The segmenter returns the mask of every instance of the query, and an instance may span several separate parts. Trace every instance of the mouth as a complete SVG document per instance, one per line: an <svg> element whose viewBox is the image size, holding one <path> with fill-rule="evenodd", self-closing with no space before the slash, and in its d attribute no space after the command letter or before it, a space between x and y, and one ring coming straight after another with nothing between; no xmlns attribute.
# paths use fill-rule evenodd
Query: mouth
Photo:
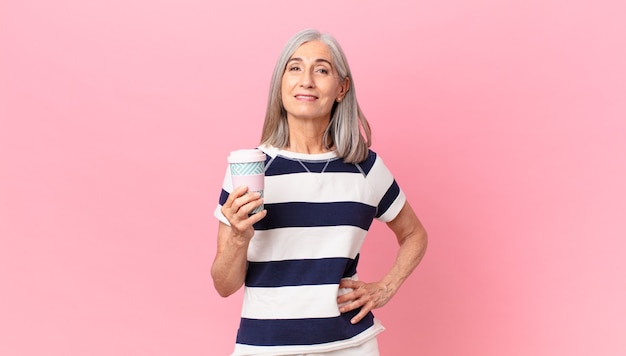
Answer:
<svg viewBox="0 0 626 356"><path fill-rule="evenodd" d="M294 99L305 101L313 101L317 99L317 97L313 95L298 94L294 96L296 98Z"/></svg>

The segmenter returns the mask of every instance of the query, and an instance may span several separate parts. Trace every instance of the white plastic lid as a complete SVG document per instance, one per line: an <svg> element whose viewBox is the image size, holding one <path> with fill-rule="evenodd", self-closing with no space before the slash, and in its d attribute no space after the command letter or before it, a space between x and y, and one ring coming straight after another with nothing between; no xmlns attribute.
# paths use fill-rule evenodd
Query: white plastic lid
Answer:
<svg viewBox="0 0 626 356"><path fill-rule="evenodd" d="M257 149L244 149L240 150L232 151L228 157L228 163L241 163L254 162L265 161L266 157L265 153Z"/></svg>

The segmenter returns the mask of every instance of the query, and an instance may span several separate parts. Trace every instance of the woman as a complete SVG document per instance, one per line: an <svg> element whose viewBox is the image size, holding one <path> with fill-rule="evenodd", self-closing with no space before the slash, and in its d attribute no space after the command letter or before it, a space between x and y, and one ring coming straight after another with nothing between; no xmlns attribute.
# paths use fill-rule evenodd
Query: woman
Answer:
<svg viewBox="0 0 626 356"><path fill-rule="evenodd" d="M221 296L229 296L245 284L242 315L234 355L379 355L375 336L384 329L371 311L384 305L390 300L423 257L427 241L426 232L391 174L377 155L370 149L370 128L357 102L353 80L344 54L334 37L311 30L305 30L295 35L284 47L273 74L260 148L267 155L264 197L257 193L248 194L245 186L233 188L228 171L215 215L219 220L217 252L212 267L214 286ZM360 247L374 218L387 223L400 245L395 263L382 280L369 283L358 280L356 273ZM265 209L253 215L248 214L263 203Z"/></svg>

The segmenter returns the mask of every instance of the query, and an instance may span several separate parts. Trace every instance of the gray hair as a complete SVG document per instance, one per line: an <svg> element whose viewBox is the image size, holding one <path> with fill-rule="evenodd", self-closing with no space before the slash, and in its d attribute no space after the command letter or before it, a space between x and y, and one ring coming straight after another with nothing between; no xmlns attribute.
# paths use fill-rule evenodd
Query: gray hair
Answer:
<svg viewBox="0 0 626 356"><path fill-rule="evenodd" d="M318 40L327 45L332 55L333 65L336 69L342 82L348 77L350 81L350 87L342 101L334 104L331 113L331 119L323 137L323 143L328 150L334 145L338 155L347 163L358 163L364 161L368 155L368 149L371 144L371 132L369 124L358 104L355 91L354 82L345 54L338 43L331 35L322 33L313 29L307 29L296 34L285 45L278 59L272 76L265 119L262 132L261 143L283 148L289 145L289 134L286 110L283 105L281 97L281 89L282 79L287 63L295 51L305 43Z"/></svg>

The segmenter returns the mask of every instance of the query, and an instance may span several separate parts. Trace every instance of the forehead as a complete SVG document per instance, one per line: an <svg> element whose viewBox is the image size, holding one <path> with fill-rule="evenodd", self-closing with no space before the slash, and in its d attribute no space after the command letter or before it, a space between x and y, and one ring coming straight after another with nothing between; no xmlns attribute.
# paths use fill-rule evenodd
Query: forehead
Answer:
<svg viewBox="0 0 626 356"><path fill-rule="evenodd" d="M289 59L294 59L314 61L322 59L332 62L332 55L330 50L328 46L319 40L314 40L316 41L307 42L303 44L299 47L297 49Z"/></svg>

